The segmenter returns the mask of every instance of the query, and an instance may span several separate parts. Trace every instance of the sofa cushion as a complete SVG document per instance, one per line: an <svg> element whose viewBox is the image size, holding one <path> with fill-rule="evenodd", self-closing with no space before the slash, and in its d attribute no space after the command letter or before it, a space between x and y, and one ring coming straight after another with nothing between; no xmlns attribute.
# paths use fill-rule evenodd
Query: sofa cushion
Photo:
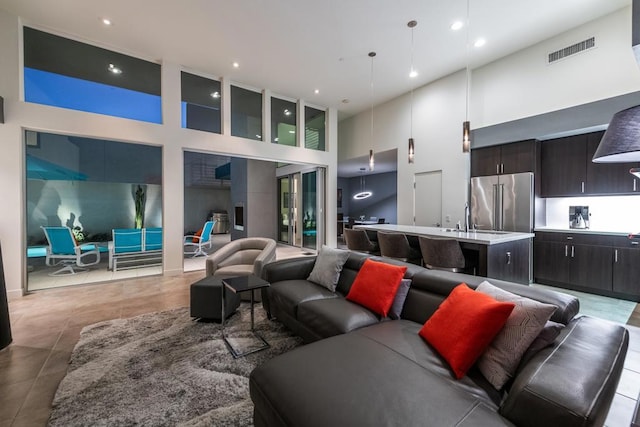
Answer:
<svg viewBox="0 0 640 427"><path fill-rule="evenodd" d="M273 305L277 305L284 311L293 318L297 318L297 309L298 305L304 302L319 299L338 298L338 295L321 286L308 281L300 280L288 280L272 283L268 289L268 293Z"/></svg>
<svg viewBox="0 0 640 427"><path fill-rule="evenodd" d="M553 344L565 326L565 325L548 320L542 330L527 349L519 362L521 366L527 363L528 360L541 350Z"/></svg>
<svg viewBox="0 0 640 427"><path fill-rule="evenodd" d="M335 291L343 266L349 256L350 252L347 250L336 249L323 245L318 255L313 269L307 279L310 281L323 286L333 292Z"/></svg>
<svg viewBox="0 0 640 427"><path fill-rule="evenodd" d="M538 302L495 287L485 280L475 290L490 296L498 301L511 302L515 305L505 324L478 360L478 368L483 374L497 389L501 389L514 374L523 355L530 345L542 330L546 322L556 310L555 306Z"/></svg>
<svg viewBox="0 0 640 427"><path fill-rule="evenodd" d="M449 364L457 379L462 378L480 355L503 326L514 307L514 303L499 302L489 296L471 290L464 282L456 287L424 325L419 333L426 341L430 343Z"/></svg>
<svg viewBox="0 0 640 427"><path fill-rule="evenodd" d="M309 329L318 335L324 337L328 337L346 333L356 329L374 324L379 322L380 318L375 314L369 310L357 304L350 302L343 298L332 298L330 299L321 299L304 302L298 305L297 314L297 320L303 323Z"/></svg>
<svg viewBox="0 0 640 427"><path fill-rule="evenodd" d="M227 278L239 276L245 276L253 274L254 267L253 264L236 264L234 265L230 265L216 269L213 275L220 278Z"/></svg>
<svg viewBox="0 0 640 427"><path fill-rule="evenodd" d="M403 276L406 271L406 267L402 266L396 266L385 263L367 259L360 270L346 298L351 301L358 303L380 315L386 317L396 294Z"/></svg>
<svg viewBox="0 0 640 427"><path fill-rule="evenodd" d="M267 425L284 425L314 427L327 426L409 426L418 425L470 427L487 425L510 426L509 422L500 417L492 403L463 391L451 379L437 375L383 345L362 335L351 333L328 338L297 348L268 361L256 368L250 375L250 393L255 406L256 419L265 421Z"/></svg>
<svg viewBox="0 0 640 427"><path fill-rule="evenodd" d="M388 317L393 320L401 319L401 313L409 290L411 285L411 279L402 279L399 286L395 296L392 304L389 310Z"/></svg>

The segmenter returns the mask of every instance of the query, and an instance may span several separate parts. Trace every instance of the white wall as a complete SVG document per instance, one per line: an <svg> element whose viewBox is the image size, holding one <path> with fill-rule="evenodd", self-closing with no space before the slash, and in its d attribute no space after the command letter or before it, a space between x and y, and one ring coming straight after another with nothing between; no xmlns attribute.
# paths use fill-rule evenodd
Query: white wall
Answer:
<svg viewBox="0 0 640 427"><path fill-rule="evenodd" d="M640 90L640 74L631 49L631 8L625 8L616 12L475 70L472 74L470 118L472 129L497 124ZM442 169L443 176L442 219L449 215L453 224L462 219L469 186L469 156L461 152L462 123L465 116L466 78L463 70L414 91L413 128L416 149L415 164L407 164L407 148L409 133L410 94L405 94L374 109L374 135L371 139L370 110L339 122L339 159L347 159L366 155L371 148L378 152L398 148L398 224L412 224L413 192L412 185L414 174ZM596 35L597 47L549 66L545 63L547 53Z"/></svg>
<svg viewBox="0 0 640 427"><path fill-rule="evenodd" d="M256 141L250 141L228 135L229 128L225 125L224 136L181 128L180 91L180 65L164 62L162 70L163 116L164 124L160 125L21 102L20 97L20 27L18 18L0 9L0 93L5 99L5 124L0 124L0 142L2 149L0 160L0 199L6 208L0 219L0 234L7 287L9 295L19 294L26 280L25 255L26 251L25 232L24 166L23 129L75 135L160 146L163 150L163 179L164 275L181 274L183 259L182 248L184 204L183 150L188 150L268 160L322 165L327 167L327 234L328 244L335 245L336 228L335 209L337 150L337 113L331 109L327 110L327 151L323 152Z"/></svg>
<svg viewBox="0 0 640 427"><path fill-rule="evenodd" d="M631 7L627 7L538 44L478 69L473 70L470 114L473 128L483 127L583 104L640 90L640 73L631 48ZM593 36L596 38L596 47L547 65L547 54Z"/></svg>

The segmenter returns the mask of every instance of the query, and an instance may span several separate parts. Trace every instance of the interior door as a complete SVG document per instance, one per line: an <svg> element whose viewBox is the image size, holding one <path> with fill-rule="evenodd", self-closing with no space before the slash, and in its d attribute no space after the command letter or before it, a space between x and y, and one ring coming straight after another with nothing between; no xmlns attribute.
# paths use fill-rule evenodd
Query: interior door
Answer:
<svg viewBox="0 0 640 427"><path fill-rule="evenodd" d="M414 225L419 226L429 226L440 227L442 223L442 170L419 173L414 175Z"/></svg>

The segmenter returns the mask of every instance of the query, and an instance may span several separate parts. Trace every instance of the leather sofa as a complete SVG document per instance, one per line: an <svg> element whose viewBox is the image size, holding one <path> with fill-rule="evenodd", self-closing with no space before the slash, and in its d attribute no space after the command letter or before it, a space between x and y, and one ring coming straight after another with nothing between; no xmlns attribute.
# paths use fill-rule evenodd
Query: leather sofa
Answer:
<svg viewBox="0 0 640 427"><path fill-rule="evenodd" d="M398 261L352 252L344 265L335 294L306 280L316 260L312 257L283 260L265 266L262 276L272 284L263 294L263 304L267 312L302 337L308 344L276 357L255 369L250 376L250 392L254 405L254 422L256 426L495 426L602 426L605 420L621 374L628 345L628 331L620 325L586 316L578 316L579 302L575 297L538 288L491 279L492 284L508 291L559 307L550 320L565 325L553 344L537 352L521 363L514 377L503 390L497 391L474 367L460 380L455 379L445 361L418 335L418 331L455 286L463 282L474 288L486 278L444 271L431 270ZM404 277L412 280L400 320L383 319L366 309L344 298L364 261L368 258L408 267Z"/></svg>

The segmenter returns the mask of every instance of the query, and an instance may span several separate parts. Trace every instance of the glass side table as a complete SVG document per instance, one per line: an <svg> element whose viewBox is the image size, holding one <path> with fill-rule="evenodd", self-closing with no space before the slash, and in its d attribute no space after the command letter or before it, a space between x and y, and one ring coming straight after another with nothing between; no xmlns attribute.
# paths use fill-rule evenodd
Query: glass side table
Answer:
<svg viewBox="0 0 640 427"><path fill-rule="evenodd" d="M222 290L222 320L221 327L223 340L234 358L238 358L269 348L269 343L255 330L254 323L254 290L264 288L270 286L270 283L254 275L242 276L221 279L224 286ZM250 310L251 314L251 333L260 341L261 345L242 352L233 347L231 343L228 339L225 333L225 307L226 299L225 297L226 289L234 293L251 292Z"/></svg>

